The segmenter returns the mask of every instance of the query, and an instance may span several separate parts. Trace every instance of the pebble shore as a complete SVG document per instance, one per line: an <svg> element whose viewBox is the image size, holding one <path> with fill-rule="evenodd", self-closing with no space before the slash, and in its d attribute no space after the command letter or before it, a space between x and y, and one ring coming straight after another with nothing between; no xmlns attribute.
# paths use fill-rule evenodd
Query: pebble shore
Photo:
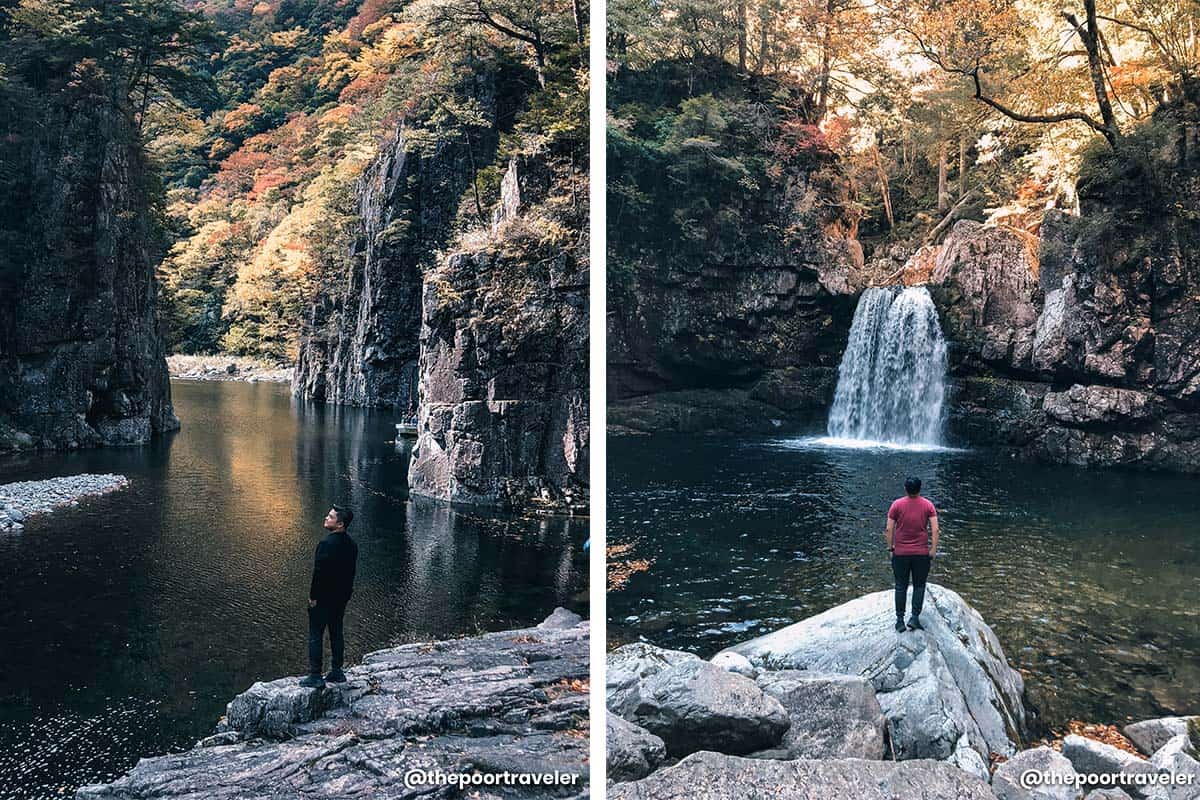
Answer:
<svg viewBox="0 0 1200 800"><path fill-rule="evenodd" d="M34 481L28 481L0 484L0 532L20 532L27 516L49 512L61 507L77 505L80 498L104 494L127 487L130 483L125 476L114 474L81 474L70 476Z"/></svg>

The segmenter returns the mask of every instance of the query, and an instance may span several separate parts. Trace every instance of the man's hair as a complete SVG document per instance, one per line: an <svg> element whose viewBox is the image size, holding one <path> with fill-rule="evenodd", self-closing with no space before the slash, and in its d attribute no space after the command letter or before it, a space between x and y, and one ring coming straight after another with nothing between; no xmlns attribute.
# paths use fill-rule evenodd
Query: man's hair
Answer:
<svg viewBox="0 0 1200 800"><path fill-rule="evenodd" d="M922 486L922 482L920 478L913 476L911 476L905 479L905 489L907 494L914 497L920 493Z"/></svg>
<svg viewBox="0 0 1200 800"><path fill-rule="evenodd" d="M353 519L354 515L350 509L345 507L335 505L331 507L335 513L339 522L344 528L348 528Z"/></svg>

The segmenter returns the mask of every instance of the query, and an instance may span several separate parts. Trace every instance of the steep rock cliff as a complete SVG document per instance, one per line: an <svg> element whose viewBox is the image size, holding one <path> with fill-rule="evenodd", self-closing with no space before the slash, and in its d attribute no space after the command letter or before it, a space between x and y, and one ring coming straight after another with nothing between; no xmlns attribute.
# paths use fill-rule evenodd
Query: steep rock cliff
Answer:
<svg viewBox="0 0 1200 800"><path fill-rule="evenodd" d="M164 349L157 325L155 270L161 238L152 214L152 185L133 125L125 111L101 93L83 93L73 103L48 107L38 124L18 128L13 118L0 124L6 140L3 159L8 170L0 203L4 230L0 252L0 446L70 448L145 442L154 435L180 426L172 410Z"/></svg>
<svg viewBox="0 0 1200 800"><path fill-rule="evenodd" d="M712 253L709 261L682 260L667 251L654 263L638 263L628 289L610 295L607 333L609 393L614 424L635 428L686 427L689 423L677 414L661 412L677 398L689 406L689 392L707 392L705 403L713 402L712 390L723 390L732 406L710 421L714 426L755 427L779 417L810 418L824 411L832 397L840 355L845 345L857 292L863 288L863 253L855 237L857 219L852 186L829 151L817 151L813 163L795 169L784 178L784 191L772 201L769 215L755 221L756 228L782 232L774 241L728 242L726 252ZM752 414L737 413L747 402L758 409ZM646 395L661 393L651 411Z"/></svg>
<svg viewBox="0 0 1200 800"><path fill-rule="evenodd" d="M423 273L434 265L436 253L450 241L463 193L471 183L473 160L486 165L491 159L496 143L494 131L468 142L467 137L439 138L432 152L412 146L405 124L401 123L357 184L358 222L354 246L343 273L333 277L331 292L317 295L304 329L292 387L298 396L322 402L391 408L407 413L415 411ZM476 75L470 92L485 114L495 115L495 75L484 67Z"/></svg>
<svg viewBox="0 0 1200 800"><path fill-rule="evenodd" d="M585 178L570 167L539 157L511 160L502 185L502 197L486 240L469 251L454 253L425 277L421 334L419 435L408 474L411 492L450 501L507 507L544 506L576 508L586 506L588 479L588 277L586 224L579 209L586 209ZM574 218L557 238L549 231L565 216Z"/></svg>
<svg viewBox="0 0 1200 800"><path fill-rule="evenodd" d="M1200 348L1194 337L1200 326L1200 226L1193 211L1199 201L1195 176L1200 173L1200 128L1194 106L1160 111L1156 132L1162 140L1146 157L1124 156L1108 165L1102 178L1081 184L1079 216L1048 210L1042 227L1037 257L1014 259L992 239L1015 236L971 223L958 223L939 254L936 295L953 347L950 354L956 383L951 406L951 429L968 440L1012 445L1035 457L1083 465L1121 465L1200 472ZM1132 196L1120 183L1138 169L1167 183L1148 197ZM979 314L984 305L993 312L986 319Z"/></svg>

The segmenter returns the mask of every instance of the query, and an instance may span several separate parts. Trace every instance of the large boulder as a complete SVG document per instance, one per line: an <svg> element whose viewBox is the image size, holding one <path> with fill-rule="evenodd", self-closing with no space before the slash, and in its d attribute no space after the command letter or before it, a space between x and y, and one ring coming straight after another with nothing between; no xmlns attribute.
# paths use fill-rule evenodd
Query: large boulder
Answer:
<svg viewBox="0 0 1200 800"><path fill-rule="evenodd" d="M1152 767L1173 777L1172 784L1152 787L1146 790L1145 795L1150 800L1197 800L1200 796L1200 761L1196 746L1187 733L1173 737L1151 757L1150 762Z"/></svg>
<svg viewBox="0 0 1200 800"><path fill-rule="evenodd" d="M607 779L611 782L620 782L640 779L654 771L666 757L665 745L662 739L610 712L606 716L606 751Z"/></svg>
<svg viewBox="0 0 1200 800"><path fill-rule="evenodd" d="M1076 735L1069 735L1063 741L1061 754L1070 761L1076 771L1081 774L1108 775L1126 774L1131 776L1152 774L1158 769L1149 762L1123 750L1103 742ZM1124 787L1126 791L1135 797L1147 797L1151 796L1145 787L1136 785Z"/></svg>
<svg viewBox="0 0 1200 800"><path fill-rule="evenodd" d="M791 724L781 743L791 758L858 758L879 760L885 756L885 721L873 687L867 679L858 676L815 673L804 671L764 671L757 682L764 692L780 701L788 713Z"/></svg>
<svg viewBox="0 0 1200 800"><path fill-rule="evenodd" d="M779 743L789 724L788 714L779 701L767 695L749 678L725 671L701 659L668 667L651 676L640 685L636 705L625 713L626 718L663 739L670 755L678 757L700 750L715 750L740 755L771 747Z"/></svg>
<svg viewBox="0 0 1200 800"><path fill-rule="evenodd" d="M607 790L608 800L729 800L734 797L749 800L922 800L996 800L987 783L947 764L925 760L901 762L849 759L777 761L739 758L711 752L700 752L637 782L616 784Z"/></svg>
<svg viewBox="0 0 1200 800"><path fill-rule="evenodd" d="M1048 746L1042 746L1019 752L1012 758L1000 765L992 777L992 787L998 800L1078 800L1083 797L1083 791L1076 779L1077 773L1071 762L1061 754ZM1031 779L1034 774L1037 778Z"/></svg>
<svg viewBox="0 0 1200 800"><path fill-rule="evenodd" d="M1025 733L1024 686L1020 675L1008 665L998 640L979 614L956 593L938 584L929 584L923 616L924 631L895 633L893 595L890 590L866 595L775 632L730 648L761 667L820 671L862 676L871 682L890 729L892 749L897 759L952 758L962 735L986 762L992 753L1012 757Z"/></svg>
<svg viewBox="0 0 1200 800"><path fill-rule="evenodd" d="M619 647L606 656L606 706L612 713L628 718L640 701L640 689L641 683L664 669L677 664L702 661L697 655L681 651L670 650L639 642Z"/></svg>
<svg viewBox="0 0 1200 800"><path fill-rule="evenodd" d="M1194 720L1200 720L1200 717L1186 717L1173 716L1141 721L1128 725L1123 728L1124 735L1137 746L1140 751L1148 756L1152 755L1178 735L1187 733L1189 721Z"/></svg>

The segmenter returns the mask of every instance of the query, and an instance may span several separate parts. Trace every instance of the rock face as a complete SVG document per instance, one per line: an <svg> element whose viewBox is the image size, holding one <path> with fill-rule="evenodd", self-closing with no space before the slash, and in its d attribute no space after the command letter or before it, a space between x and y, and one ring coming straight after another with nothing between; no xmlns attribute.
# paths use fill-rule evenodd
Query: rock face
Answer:
<svg viewBox="0 0 1200 800"><path fill-rule="evenodd" d="M1056 779L1074 779L1076 771L1071 761L1050 747L1042 746L1021 752L999 766L992 778L992 787L998 800L1080 800L1084 794L1078 783L1070 782L1052 783ZM1031 770L1043 775L1056 776L1041 784L1026 786L1022 779Z"/></svg>
<svg viewBox="0 0 1200 800"><path fill-rule="evenodd" d="M885 720L873 686L866 678L849 675L824 674L790 670L763 671L757 682L764 692L781 702L792 724L780 744L790 758L855 758L879 760L885 756Z"/></svg>
<svg viewBox="0 0 1200 800"><path fill-rule="evenodd" d="M858 218L851 181L841 172L831 152L814 153L811 162L788 175L783 195L773 198L752 226L758 231L782 231L776 239L765 234L756 243L722 242L723 250L709 253L704 261L683 260L669 251L656 255L654 264L613 265L611 271L628 270L631 283L611 292L607 330L609 399L621 427L637 430L671 430L677 415L621 412L626 402L650 403L658 393L691 390L748 392L763 411L751 416L735 413L732 420L692 418L694 424L752 429L766 417L811 420L821 416L832 400L841 352L844 347L854 307L854 293L865 284L862 249L855 238Z"/></svg>
<svg viewBox="0 0 1200 800"><path fill-rule="evenodd" d="M545 505L570 508L586 506L588 487L588 273L586 236L571 242L539 242L526 232L539 223L522 215L544 199L535 190L552 184L545 167L515 160L509 165L509 191L501 204L491 245L453 255L425 276L420 344L420 406L418 435L409 474L411 492L450 501L510 507ZM534 174L522 181L523 169Z"/></svg>
<svg viewBox="0 0 1200 800"><path fill-rule="evenodd" d="M606 753L607 779L611 782L621 782L635 780L645 777L659 767L666 757L665 745L660 738L614 714L608 713L606 717Z"/></svg>
<svg viewBox="0 0 1200 800"><path fill-rule="evenodd" d="M959 222L939 253L933 288L951 343L951 372L956 381L950 420L951 433L969 441L1008 445L1039 459L1091 466L1124 466L1200 473L1200 350L1193 335L1200 325L1200 226L1187 211L1199 202L1196 107L1185 105L1159 109L1157 124L1166 134L1154 154L1154 172L1167 182L1141 193L1128 191L1116 166L1079 187L1080 215L1047 210L1036 247L1030 241L1023 256L1015 233L999 227Z"/></svg>
<svg viewBox="0 0 1200 800"><path fill-rule="evenodd" d="M128 775L111 783L82 787L76 794L77 800L167 798L186 800L304 797L409 797L426 791L441 797L448 787L411 785L404 777L414 770L439 770L445 773L560 772L559 786L485 786L489 797L516 798L578 797L586 795L588 694L579 688L588 678L588 624L582 622L568 627L554 626L488 634L470 639L403 646L366 655L362 664L346 670L349 683L324 689L302 689L293 678L258 684L231 702L219 732L185 753L143 759Z"/></svg>
<svg viewBox="0 0 1200 800"><path fill-rule="evenodd" d="M689 756L674 766L663 769L640 781L617 784L608 789L609 800L727 800L731 798L777 798L781 800L965 800L995 800L995 796L986 782L946 764L927 760L897 762L850 759L776 761L740 758L712 752L701 752Z"/></svg>
<svg viewBox="0 0 1200 800"><path fill-rule="evenodd" d="M891 747L897 759L931 758L946 759L953 757L961 739L987 763L991 752L1011 757L1027 731L1021 675L1009 667L993 631L958 594L939 585L929 583L922 621L926 630L902 634L893 632L894 614L892 591L869 594L770 634L730 648L761 667L828 672L861 676L871 681L890 730Z"/></svg>
<svg viewBox="0 0 1200 800"><path fill-rule="evenodd" d="M356 189L359 223L356 241L344 275L332 276L330 293L317 296L304 329L292 387L297 395L321 402L393 408L407 414L416 410L417 373L423 273L432 266L435 253L449 242L460 199L472 176L466 140L442 140L433 154L409 150L408 133L403 122L361 178ZM492 75L484 70L477 78L476 99L484 109L494 109ZM494 136L484 137L483 149L495 148ZM475 157L490 162L490 155L479 153Z"/></svg>
<svg viewBox="0 0 1200 800"><path fill-rule="evenodd" d="M148 170L128 114L112 105L102 91L82 91L80 99L65 110L50 111L34 129L8 130L7 120L0 125L5 141L6 168L19 177L0 198L0 219L19 221L19 230L0 230L0 418L0 448L72 448L140 443L179 426L172 409L163 341L159 335L154 271L162 238L151 213Z"/></svg>

